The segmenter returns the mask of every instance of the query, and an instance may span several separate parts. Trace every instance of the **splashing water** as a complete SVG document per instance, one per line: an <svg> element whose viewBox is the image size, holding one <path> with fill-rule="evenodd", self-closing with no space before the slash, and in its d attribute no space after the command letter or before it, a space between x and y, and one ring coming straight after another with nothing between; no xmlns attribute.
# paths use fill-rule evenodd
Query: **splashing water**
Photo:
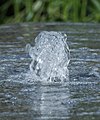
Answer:
<svg viewBox="0 0 100 120"><path fill-rule="evenodd" d="M50 31L52 32L42 31L35 39L35 46L33 47L29 44L26 45L26 49L29 53L32 59L32 61L30 65L30 69L31 73L33 76L35 80L42 80L58 82L64 81L68 81L69 76L69 72L67 66L68 68L69 60L69 49L66 41L67 39L67 35L60 32L56 32Z"/></svg>

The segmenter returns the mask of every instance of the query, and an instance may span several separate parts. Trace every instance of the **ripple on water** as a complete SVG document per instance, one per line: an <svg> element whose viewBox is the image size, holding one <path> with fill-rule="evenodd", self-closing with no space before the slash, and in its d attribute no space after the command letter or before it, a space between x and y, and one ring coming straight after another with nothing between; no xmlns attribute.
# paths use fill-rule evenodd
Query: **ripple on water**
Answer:
<svg viewBox="0 0 100 120"><path fill-rule="evenodd" d="M23 23L25 24L16 26L15 24L13 27L9 26L0 28L0 120L26 120L30 119L31 120L35 119L40 120L51 120L49 119L58 120L64 120L68 119L73 120L99 120L100 118L100 46L99 41L100 43L99 25L95 25L89 24L88 25L76 24L52 25L48 25L44 27L44 24L41 24L40 27L37 25ZM25 45L32 41L32 45L36 45L36 47L31 47L33 54L31 52L31 56L35 54L33 49L38 48L38 44L43 44L39 42L34 42L33 38L41 31L45 29L46 30L62 30L66 32L68 36L67 44L68 43L70 47L71 56L71 60L68 67L69 71L69 81L65 82L52 82L40 80L36 80L33 74L29 70L29 65L32 60L35 61L30 56L26 53L24 49ZM43 54L46 54L46 50L42 51L42 48L39 48L39 52L38 50L34 51L37 53L41 53L40 56L36 57L37 62L35 68L37 66L42 67L40 57L42 57L42 60L48 59L56 61L57 59L47 57ZM59 52L59 50L63 51L60 46L64 47L65 43L61 42L61 44L56 44L58 48L54 47L54 51L58 50L57 55ZM58 42L54 35L55 41L48 42L52 44ZM54 53L50 54L50 51L46 48L48 55L54 55ZM43 68L48 67L47 63ZM43 39L41 42L46 41L46 36L44 41ZM62 55L58 57L63 58ZM64 65L62 63L60 67ZM92 28L92 33L90 32ZM46 45L42 47L47 47ZM36 71L35 75L37 73L37 69ZM56 65L56 62L53 63ZM60 37L64 35L62 35L62 33ZM46 71L45 69L42 70ZM32 68L33 70L33 65Z"/></svg>

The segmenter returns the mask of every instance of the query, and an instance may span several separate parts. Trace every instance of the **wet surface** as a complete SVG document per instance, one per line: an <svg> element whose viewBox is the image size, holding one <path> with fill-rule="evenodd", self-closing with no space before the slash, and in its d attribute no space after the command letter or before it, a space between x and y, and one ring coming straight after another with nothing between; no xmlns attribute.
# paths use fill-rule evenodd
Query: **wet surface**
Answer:
<svg viewBox="0 0 100 120"><path fill-rule="evenodd" d="M43 24L23 23L23 24L0 26L0 120L29 120L27 119L34 120L68 120L99 120L100 118L100 24L71 24L73 23L65 24L66 23L60 24L61 23ZM33 81L33 77L30 73L29 66L32 60L31 58L25 50L25 47L27 43L34 45L34 39L38 34L39 32L44 31L56 31L65 32L68 36L68 43L70 50L70 63L68 67L69 71L69 81L64 84L60 83L50 83L46 82Z"/></svg>

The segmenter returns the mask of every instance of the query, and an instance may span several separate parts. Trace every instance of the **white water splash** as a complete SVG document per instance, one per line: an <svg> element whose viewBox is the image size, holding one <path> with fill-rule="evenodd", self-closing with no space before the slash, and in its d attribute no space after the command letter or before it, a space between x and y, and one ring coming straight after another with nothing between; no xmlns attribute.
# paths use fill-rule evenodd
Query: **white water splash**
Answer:
<svg viewBox="0 0 100 120"><path fill-rule="evenodd" d="M68 68L69 60L69 49L66 41L67 39L67 35L60 32L56 32L52 31L51 32L43 31L35 38L35 46L33 47L29 44L26 45L26 48L29 53L29 54L32 59L32 61L30 65L30 69L31 73L35 80L42 80L58 82L64 81L68 81L69 76L69 72L67 66Z"/></svg>

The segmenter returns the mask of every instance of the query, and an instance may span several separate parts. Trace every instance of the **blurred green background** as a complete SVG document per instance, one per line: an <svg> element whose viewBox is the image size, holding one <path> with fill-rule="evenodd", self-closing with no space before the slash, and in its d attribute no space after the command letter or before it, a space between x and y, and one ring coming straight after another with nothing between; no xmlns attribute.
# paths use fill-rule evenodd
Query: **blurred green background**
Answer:
<svg viewBox="0 0 100 120"><path fill-rule="evenodd" d="M23 22L100 22L100 0L0 0L0 24L12 23Z"/></svg>

